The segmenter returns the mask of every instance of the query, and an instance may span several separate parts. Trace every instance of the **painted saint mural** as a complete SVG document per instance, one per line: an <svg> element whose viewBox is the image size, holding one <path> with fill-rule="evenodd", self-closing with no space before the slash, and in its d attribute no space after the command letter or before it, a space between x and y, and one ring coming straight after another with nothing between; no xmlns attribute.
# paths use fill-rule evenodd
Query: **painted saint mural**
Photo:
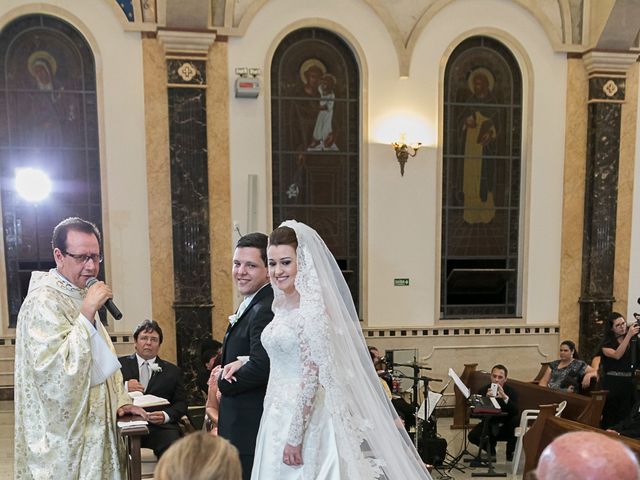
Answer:
<svg viewBox="0 0 640 480"><path fill-rule="evenodd" d="M471 95L467 101L471 105L464 110L462 127L464 143L464 163L463 184L464 206L463 220L467 223L489 223L495 217L494 191L495 183L495 159L486 157L495 156L496 146L497 126L493 116L493 112L486 110L483 105L495 103L492 93L495 82L494 76L488 69L481 67L473 70L469 75L468 84Z"/></svg>

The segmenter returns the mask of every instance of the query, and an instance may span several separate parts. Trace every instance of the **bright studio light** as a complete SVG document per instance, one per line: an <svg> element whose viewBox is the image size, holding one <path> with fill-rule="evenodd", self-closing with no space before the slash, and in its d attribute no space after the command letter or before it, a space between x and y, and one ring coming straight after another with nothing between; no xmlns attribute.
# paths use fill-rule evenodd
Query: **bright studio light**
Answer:
<svg viewBox="0 0 640 480"><path fill-rule="evenodd" d="M30 202L37 203L47 198L51 191L52 185L50 180L46 173L41 170L33 168L17 168L15 176L15 186L17 191L22 198Z"/></svg>

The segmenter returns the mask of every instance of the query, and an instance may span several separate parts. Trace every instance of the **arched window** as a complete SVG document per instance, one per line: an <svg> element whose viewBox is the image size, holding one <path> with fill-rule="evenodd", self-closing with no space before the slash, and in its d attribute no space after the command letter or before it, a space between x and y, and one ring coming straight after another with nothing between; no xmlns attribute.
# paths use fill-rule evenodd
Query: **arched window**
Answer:
<svg viewBox="0 0 640 480"><path fill-rule="evenodd" d="M441 318L480 318L513 317L520 314L519 273L521 207L522 82L519 67L512 53L500 42L489 37L475 36L463 41L453 52L445 69L443 177L441 262Z"/></svg>
<svg viewBox="0 0 640 480"><path fill-rule="evenodd" d="M101 225L101 195L95 69L94 57L86 40L73 26L55 17L37 14L20 17L4 27L0 33L0 165L2 214L9 311L9 326L14 327L19 309L26 294L31 272L54 267L50 241L53 228L61 219L70 216L80 216ZM28 167L38 169L47 175L52 185L51 196L38 203L27 201L18 194L14 185L16 170Z"/></svg>
<svg viewBox="0 0 640 480"><path fill-rule="evenodd" d="M359 70L354 54L341 38L327 30L316 28L304 28L291 33L284 38L276 50L271 67L272 145L272 193L274 226L287 219L294 219L307 223L318 231L329 247L343 272L357 307L359 303L359 197Z"/></svg>

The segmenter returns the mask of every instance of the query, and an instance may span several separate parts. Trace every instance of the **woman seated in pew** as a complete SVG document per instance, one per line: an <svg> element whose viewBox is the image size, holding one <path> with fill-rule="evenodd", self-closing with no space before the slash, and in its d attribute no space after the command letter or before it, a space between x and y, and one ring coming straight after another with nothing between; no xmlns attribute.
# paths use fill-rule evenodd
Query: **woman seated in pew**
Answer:
<svg viewBox="0 0 640 480"><path fill-rule="evenodd" d="M575 343L569 340L566 340L561 343L559 353L560 359L550 362L544 374L539 383L540 386L557 390L570 391L574 391L576 383L581 383L583 388L588 388L590 384L591 378L596 377L597 371L583 361L579 359Z"/></svg>

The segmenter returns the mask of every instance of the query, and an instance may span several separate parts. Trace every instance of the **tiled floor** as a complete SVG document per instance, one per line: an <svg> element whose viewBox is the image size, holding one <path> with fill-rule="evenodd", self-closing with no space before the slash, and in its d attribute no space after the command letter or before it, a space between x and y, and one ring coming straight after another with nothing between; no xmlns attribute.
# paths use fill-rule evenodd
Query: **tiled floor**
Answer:
<svg viewBox="0 0 640 480"><path fill-rule="evenodd" d="M14 414L13 401L0 401L0 479L13 479L13 460ZM448 453L455 457L461 451L462 447L463 434L462 430L450 430L452 418L440 418L438 422L438 433L448 441ZM465 471L441 469L432 473L433 480L446 479L470 479L472 473L486 472L486 469L478 468L469 468L467 464L461 463ZM505 462L505 442L499 442L497 449L497 461L495 466L496 472L507 472L507 478L512 478L511 473L512 464ZM475 453L477 448L469 445L469 450ZM521 474L514 478L521 478Z"/></svg>
<svg viewBox="0 0 640 480"><path fill-rule="evenodd" d="M463 430L458 429L452 430L450 427L453 419L449 417L438 419L438 434L447 440L447 446L448 460L459 455L463 448ZM432 476L434 480L445 479L468 479L472 478L472 473L478 474L482 472L487 472L487 468L473 468L469 467L469 463L459 462L457 465L461 467L463 471L455 469L448 470L442 468L436 471L432 471ZM511 475L512 467L512 462L506 462L505 442L497 442L496 462L494 464L494 468L497 473L507 473L506 478L515 479L521 479L523 474L519 473L516 477ZM474 445L468 444L467 449L475 455L478 449ZM524 461L521 461L520 471L522 469Z"/></svg>

